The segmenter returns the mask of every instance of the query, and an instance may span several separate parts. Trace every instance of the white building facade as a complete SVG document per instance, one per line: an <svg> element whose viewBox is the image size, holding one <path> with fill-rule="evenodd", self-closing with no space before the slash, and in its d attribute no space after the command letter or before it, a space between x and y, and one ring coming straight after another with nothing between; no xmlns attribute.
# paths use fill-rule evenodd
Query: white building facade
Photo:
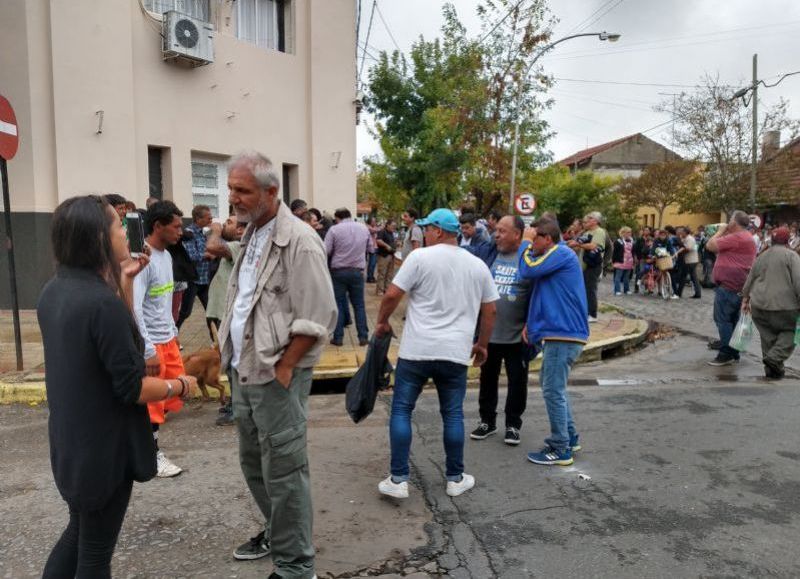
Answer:
<svg viewBox="0 0 800 579"><path fill-rule="evenodd" d="M74 195L118 193L142 206L149 195L172 200L188 215L193 204L208 204L218 218L228 214L225 160L241 149L255 149L269 156L280 176L284 201L301 198L322 210L356 206L355 0L3 0L0 4L0 93L10 100L16 111L20 137L19 153L8 165L22 307L31 307L42 283L51 273L48 226L53 210L60 202ZM7 304L8 284L0 282L0 308ZM5 254L0 259L0 280L8 275ZM191 56L200 49L201 59Z"/></svg>

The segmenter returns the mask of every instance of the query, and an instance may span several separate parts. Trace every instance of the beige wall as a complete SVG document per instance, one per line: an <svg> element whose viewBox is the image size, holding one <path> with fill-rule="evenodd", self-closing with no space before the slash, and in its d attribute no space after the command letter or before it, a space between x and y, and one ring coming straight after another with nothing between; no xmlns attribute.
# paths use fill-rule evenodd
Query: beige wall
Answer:
<svg viewBox="0 0 800 579"><path fill-rule="evenodd" d="M682 213L678 211L677 207L671 206L665 210L660 227L671 225L676 227L681 226L690 226L693 230L698 227L721 222L726 220L718 213ZM659 221L658 212L653 208L641 207L637 212L637 219L640 224L655 227L659 227Z"/></svg>
<svg viewBox="0 0 800 579"><path fill-rule="evenodd" d="M212 21L220 26L214 38L215 63L191 69L162 61L159 24L142 14L137 0L79 0L52 2L44 0L3 0L0 4L0 92L10 99L19 117L21 144L19 155L9 164L13 211L51 212L59 201L76 194L117 192L143 205L148 193L147 146L168 147L164 160L164 191L187 211L191 203L191 154L195 152L225 157L243 148L255 148L271 157L280 176L283 162L299 166L295 195L324 210L346 205L355 211L355 116L354 105L355 2L348 0L293 0L293 54L258 48L235 38L235 12L228 1L212 0ZM103 132L97 134L99 110L103 110ZM331 157L338 152L338 167L331 168Z"/></svg>

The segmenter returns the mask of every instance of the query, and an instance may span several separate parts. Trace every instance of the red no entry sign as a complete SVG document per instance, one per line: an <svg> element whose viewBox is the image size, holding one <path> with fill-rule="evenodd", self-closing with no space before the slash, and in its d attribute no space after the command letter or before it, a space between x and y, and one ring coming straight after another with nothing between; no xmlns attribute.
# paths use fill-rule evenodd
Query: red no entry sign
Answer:
<svg viewBox="0 0 800 579"><path fill-rule="evenodd" d="M8 160L14 157L17 151L19 142L16 116L12 107L8 100L4 97L0 95L0 158Z"/></svg>

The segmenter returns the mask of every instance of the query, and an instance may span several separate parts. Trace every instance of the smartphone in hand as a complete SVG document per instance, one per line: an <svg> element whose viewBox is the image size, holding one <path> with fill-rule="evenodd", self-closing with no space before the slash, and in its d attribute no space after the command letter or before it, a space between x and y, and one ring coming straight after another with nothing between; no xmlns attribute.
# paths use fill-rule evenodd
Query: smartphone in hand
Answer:
<svg viewBox="0 0 800 579"><path fill-rule="evenodd" d="M138 258L144 251L144 246L145 242L143 225L142 220L142 216L136 212L126 213L127 233L130 253L133 258Z"/></svg>

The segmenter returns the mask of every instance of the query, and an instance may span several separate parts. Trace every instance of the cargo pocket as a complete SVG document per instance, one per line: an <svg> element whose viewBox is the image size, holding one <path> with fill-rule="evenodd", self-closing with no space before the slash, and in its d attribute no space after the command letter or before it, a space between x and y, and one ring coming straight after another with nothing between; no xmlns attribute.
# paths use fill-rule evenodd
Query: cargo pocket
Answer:
<svg viewBox="0 0 800 579"><path fill-rule="evenodd" d="M271 451L270 478L280 478L304 466L307 462L306 441L306 423L301 423L276 433L269 435L269 443Z"/></svg>

